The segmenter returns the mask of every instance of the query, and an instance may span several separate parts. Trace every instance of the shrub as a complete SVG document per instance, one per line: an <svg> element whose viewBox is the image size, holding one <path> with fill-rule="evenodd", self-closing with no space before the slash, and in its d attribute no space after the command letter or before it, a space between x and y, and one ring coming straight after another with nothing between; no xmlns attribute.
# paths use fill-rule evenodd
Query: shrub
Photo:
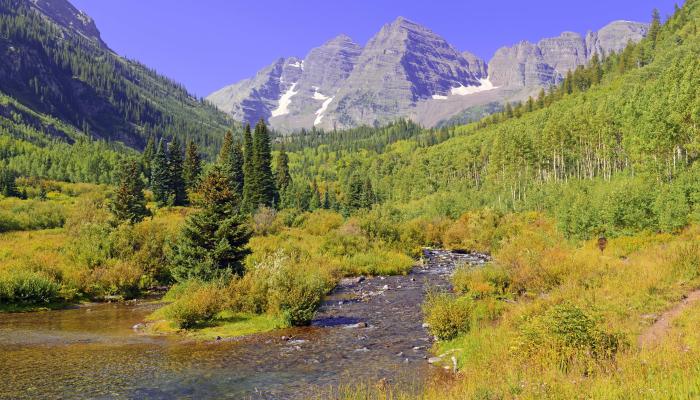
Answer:
<svg viewBox="0 0 700 400"><path fill-rule="evenodd" d="M343 219L342 215L331 211L323 210L317 210L312 213L308 214L303 225L304 229L309 233L313 235L321 236L325 235L331 231L340 227L343 223Z"/></svg>
<svg viewBox="0 0 700 400"><path fill-rule="evenodd" d="M48 303L59 300L60 285L52 279L41 273L37 273L29 271L18 271L6 273L0 276L0 303L35 304Z"/></svg>
<svg viewBox="0 0 700 400"><path fill-rule="evenodd" d="M296 271L291 268L283 268L277 276L271 286L270 301L270 308L280 314L290 326L299 326L308 325L313 318L316 310L322 300L323 296L326 291L326 283L318 273Z"/></svg>
<svg viewBox="0 0 700 400"><path fill-rule="evenodd" d="M579 307L566 303L552 307L543 313L527 318L521 327L516 348L520 356L526 360L540 360L545 363L554 362L561 370L566 371L574 364L580 364L588 373L596 363L614 359L617 353L628 345L625 336L620 333L609 333L602 330L595 319Z"/></svg>
<svg viewBox="0 0 700 400"><path fill-rule="evenodd" d="M264 206L260 206L255 212L252 217L252 228L253 232L257 235L267 235L276 231L275 221L277 214L276 210L272 208Z"/></svg>
<svg viewBox="0 0 700 400"><path fill-rule="evenodd" d="M349 257L342 267L343 272L347 275L391 275L400 273L404 274L410 271L414 264L413 259L402 253L373 249L368 251L358 252Z"/></svg>
<svg viewBox="0 0 700 400"><path fill-rule="evenodd" d="M177 300L165 307L162 312L165 317L176 324L179 328L188 329L205 323L209 321L218 313L223 309L226 299L225 292L217 282L208 284L192 283L186 285L187 289L187 293L179 293Z"/></svg>
<svg viewBox="0 0 700 400"><path fill-rule="evenodd" d="M508 296L511 284L511 280L507 271L499 265L490 264L482 267L460 266L455 272L452 278L453 287L456 293L467 295L473 299L484 299L489 297L502 298Z"/></svg>
<svg viewBox="0 0 700 400"><path fill-rule="evenodd" d="M449 340L454 338L458 335L469 331L471 323L471 317L474 304L471 299L464 297L457 297L444 293L429 293L423 308L425 316L425 320L429 326L430 333L441 340Z"/></svg>

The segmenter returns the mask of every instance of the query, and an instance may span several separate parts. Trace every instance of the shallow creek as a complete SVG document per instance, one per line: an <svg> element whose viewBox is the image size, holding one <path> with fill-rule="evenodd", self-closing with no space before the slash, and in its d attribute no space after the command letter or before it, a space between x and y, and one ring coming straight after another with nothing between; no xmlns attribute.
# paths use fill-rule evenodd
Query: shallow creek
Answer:
<svg viewBox="0 0 700 400"><path fill-rule="evenodd" d="M482 264L486 258L480 255L460 254L437 250L426 250L424 263L405 276L381 277L363 280L346 278L325 300L310 327L289 329L232 340L196 342L174 337L150 337L131 330L158 306L151 303L90 305L66 310L35 313L0 314L0 398L104 398L139 398L160 399L179 398L290 399L308 397L337 384L376 383L379 379L419 387L430 375L431 368L426 360L432 342L422 323L421 306L427 287L444 287L448 285L447 276L461 263Z"/></svg>

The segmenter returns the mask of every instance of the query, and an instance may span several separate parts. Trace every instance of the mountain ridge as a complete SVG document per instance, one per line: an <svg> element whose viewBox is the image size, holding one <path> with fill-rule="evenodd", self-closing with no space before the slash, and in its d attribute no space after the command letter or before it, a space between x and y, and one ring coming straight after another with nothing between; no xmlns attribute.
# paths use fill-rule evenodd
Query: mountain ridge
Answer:
<svg viewBox="0 0 700 400"><path fill-rule="evenodd" d="M344 78L336 81L335 93L323 92L319 96L306 88L293 94L288 92L289 84L272 91L272 97L257 100L241 92L236 84L227 86L207 96L207 100L237 120L252 121L263 118L279 131L290 132L302 129L318 128L327 130L388 123L399 118L409 118L426 126L435 126L440 122L472 108L496 102L518 101L561 82L568 71L588 62L595 52L602 56L619 51L630 41L637 42L646 35L647 24L627 21L613 21L597 31L589 31L585 35L566 31L556 37L542 39L536 43L524 41L498 49L488 63L468 51L457 50L443 38L425 27L403 17L386 24L362 48L346 35L340 35L361 50L344 64ZM289 102L286 113L274 115L270 112L286 92L285 102ZM313 71L305 71L301 68L300 80L315 80ZM256 103L267 103L267 107L250 107ZM240 106L245 103L253 112L247 112Z"/></svg>

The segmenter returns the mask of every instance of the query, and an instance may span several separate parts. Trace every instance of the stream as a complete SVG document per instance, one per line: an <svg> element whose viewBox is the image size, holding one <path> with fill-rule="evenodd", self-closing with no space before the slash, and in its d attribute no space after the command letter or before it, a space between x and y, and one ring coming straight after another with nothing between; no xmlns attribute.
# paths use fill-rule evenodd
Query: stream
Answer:
<svg viewBox="0 0 700 400"><path fill-rule="evenodd" d="M113 304L93 304L65 310L18 314L0 314L0 398L17 399L31 398L54 399L119 399L128 398L169 399L173 398L292 399L315 396L336 385L373 384L380 380L418 388L438 369L429 365L427 359L432 341L422 322L421 304L428 287L447 288L449 276L458 264L482 265L488 257L477 254L464 254L438 250L425 250L425 261L406 276L345 279L327 296L309 327L288 329L231 340L198 342L176 337L154 337L136 333L131 327L140 322L159 305L151 303Z"/></svg>

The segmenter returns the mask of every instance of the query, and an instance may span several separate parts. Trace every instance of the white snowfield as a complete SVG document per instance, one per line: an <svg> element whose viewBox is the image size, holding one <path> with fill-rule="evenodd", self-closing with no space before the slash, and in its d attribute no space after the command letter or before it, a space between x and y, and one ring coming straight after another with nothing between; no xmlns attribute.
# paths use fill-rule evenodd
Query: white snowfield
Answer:
<svg viewBox="0 0 700 400"><path fill-rule="evenodd" d="M432 98L436 100L443 100L447 99L447 96L441 95L433 95Z"/></svg>
<svg viewBox="0 0 700 400"><path fill-rule="evenodd" d="M314 126L315 126L321 123L324 116L323 114L326 110L334 98L335 97L329 97L331 98L326 98L322 105L320 109L315 112L317 116L314 122ZM316 98L316 96L313 97Z"/></svg>
<svg viewBox="0 0 700 400"><path fill-rule="evenodd" d="M301 62L297 61L297 62L288 64L289 66L298 68L303 69L303 61Z"/></svg>
<svg viewBox="0 0 700 400"><path fill-rule="evenodd" d="M289 105L290 107L292 97L298 93L295 89L298 83L294 83L280 98L278 108L272 110L271 115L273 117L289 114Z"/></svg>
<svg viewBox="0 0 700 400"><path fill-rule="evenodd" d="M314 88L315 90L313 95L313 99L318 100L326 100L330 97L324 95L319 92L318 93L318 88Z"/></svg>
<svg viewBox="0 0 700 400"><path fill-rule="evenodd" d="M479 80L480 84L479 86L466 86L460 85L460 87L452 88L450 93L453 95L458 95L463 96L481 92L497 89L492 83L488 76L487 78Z"/></svg>

